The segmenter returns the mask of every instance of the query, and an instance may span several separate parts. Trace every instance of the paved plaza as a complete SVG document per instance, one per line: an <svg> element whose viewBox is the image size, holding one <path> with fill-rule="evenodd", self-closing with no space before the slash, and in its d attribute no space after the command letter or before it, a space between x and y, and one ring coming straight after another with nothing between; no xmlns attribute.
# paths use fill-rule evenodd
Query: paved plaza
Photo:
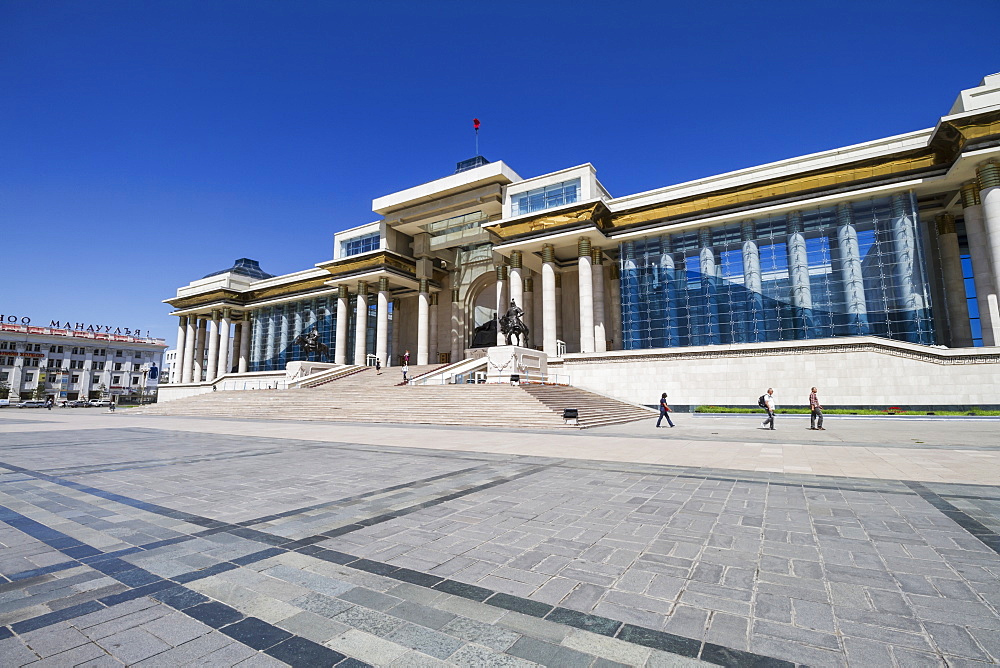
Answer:
<svg viewBox="0 0 1000 668"><path fill-rule="evenodd" d="M84 409L2 410L0 423L0 666L330 666L595 666L966 666L1000 662L1000 421L827 418L827 432L808 431L808 417L779 417L776 431L759 429L759 416L675 416L678 428L654 429L655 420L585 431L541 431L156 417Z"/></svg>

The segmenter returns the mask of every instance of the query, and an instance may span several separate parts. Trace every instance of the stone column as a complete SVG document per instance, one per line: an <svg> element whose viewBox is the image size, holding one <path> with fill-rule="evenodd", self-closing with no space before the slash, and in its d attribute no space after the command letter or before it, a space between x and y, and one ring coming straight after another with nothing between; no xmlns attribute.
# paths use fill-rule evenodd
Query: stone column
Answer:
<svg viewBox="0 0 1000 668"><path fill-rule="evenodd" d="M169 382L174 383L182 383L185 356L187 321L187 316L179 316L179 323L177 335L177 346L176 344L177 355L174 363L171 369Z"/></svg>
<svg viewBox="0 0 1000 668"><path fill-rule="evenodd" d="M199 318L195 344L194 375L193 382L198 383L203 382L203 375L205 360L205 352L207 319Z"/></svg>
<svg viewBox="0 0 1000 668"><path fill-rule="evenodd" d="M210 317L208 328L207 341L208 355L205 372L205 382L212 382L216 378L218 366L219 354L219 334L220 330L219 325L219 310L212 310Z"/></svg>
<svg viewBox="0 0 1000 668"><path fill-rule="evenodd" d="M988 314L988 320L981 320L983 330L984 345L1000 345L1000 311L998 311L997 298L1000 287L1000 162L991 159L977 168L977 182L979 193L984 245L989 262L989 275L992 280L992 285L985 296L986 308L979 311L982 319L984 314ZM990 335L990 342L987 342L987 328ZM972 240L970 234L970 251L972 246ZM977 263L973 257L973 268ZM968 229L968 218L966 225Z"/></svg>
<svg viewBox="0 0 1000 668"><path fill-rule="evenodd" d="M380 277L377 298L376 343L376 355L382 365L388 366L388 348L389 344L388 337L388 329L389 288L389 281L387 277Z"/></svg>
<svg viewBox="0 0 1000 668"><path fill-rule="evenodd" d="M334 362L339 365L343 365L347 363L347 341L348 337L347 332L348 322L349 294L346 286L340 286L337 299L337 321L336 325Z"/></svg>
<svg viewBox="0 0 1000 668"><path fill-rule="evenodd" d="M429 317L430 299L428 281L427 279L420 279L418 301L418 321L416 365L428 365L429 340Z"/></svg>
<svg viewBox="0 0 1000 668"><path fill-rule="evenodd" d="M507 285L508 271L507 265L501 264L496 267L497 288L496 289L496 307L497 329L496 333L497 341L497 345L505 345L506 341L505 337L501 334L500 320L506 313L509 307L509 302Z"/></svg>
<svg viewBox="0 0 1000 668"><path fill-rule="evenodd" d="M858 238L853 219L853 212L849 204L840 204L837 211L838 220L837 239L839 267L845 300L845 305L849 320L849 332L853 335L866 335L870 333L867 315L867 302L864 289L864 283Z"/></svg>
<svg viewBox="0 0 1000 668"><path fill-rule="evenodd" d="M973 281L976 293L976 302L979 313L983 342L985 346L996 345L988 300L989 294L995 293L995 285L984 222L979 187L975 181L962 185L961 192L963 207L963 214L973 272Z"/></svg>
<svg viewBox="0 0 1000 668"><path fill-rule="evenodd" d="M554 246L546 243L542 250L542 343L543 351L550 357L556 357L557 324L556 277Z"/></svg>
<svg viewBox="0 0 1000 668"><path fill-rule="evenodd" d="M197 319L196 315L186 316L186 332L184 340L185 349L183 356L183 362L181 380L182 383L189 383L193 382L194 357L195 353Z"/></svg>
<svg viewBox="0 0 1000 668"><path fill-rule="evenodd" d="M462 306L460 302L460 289L454 286L451 290L451 359L453 363L463 359L463 319ZM453 285L457 284L458 278L456 273L452 280Z"/></svg>
<svg viewBox="0 0 1000 668"><path fill-rule="evenodd" d="M221 319L219 323L219 346L218 357L217 378L227 374L231 368L230 362L231 344L231 333L230 329L231 319L231 309L226 308L222 310Z"/></svg>
<svg viewBox="0 0 1000 668"><path fill-rule="evenodd" d="M941 267L949 326L949 342L954 347L967 347L972 345L972 338L960 256L960 251L953 217L949 214L939 214L936 218Z"/></svg>
<svg viewBox="0 0 1000 668"><path fill-rule="evenodd" d="M787 217L788 233L787 244L788 267L790 283L790 295L795 314L796 339L808 339L813 337L813 325L811 292L806 241L803 232L801 216L800 212L792 212Z"/></svg>
<svg viewBox="0 0 1000 668"><path fill-rule="evenodd" d="M277 359L277 354L276 343L277 337L276 322L280 319L273 306L267 317L267 334L263 343L264 351L262 358L265 370L274 370L273 367L276 363Z"/></svg>
<svg viewBox="0 0 1000 668"><path fill-rule="evenodd" d="M398 356L400 333L400 300L395 298L392 302L392 316L391 339L391 344L389 352L390 359L387 359L384 363L385 366L394 366L390 362L391 356Z"/></svg>
<svg viewBox="0 0 1000 668"><path fill-rule="evenodd" d="M238 361L238 373L242 374L247 373L249 365L251 335L252 331L252 315L250 311L243 312L243 318L240 329L240 349Z"/></svg>
<svg viewBox="0 0 1000 668"><path fill-rule="evenodd" d="M510 298L503 307L502 312L505 313L509 307L510 302L513 302L524 311L523 288L523 257L522 252L517 250L511 252L509 271L509 288Z"/></svg>
<svg viewBox="0 0 1000 668"><path fill-rule="evenodd" d="M235 367L238 374L238 361L241 355L242 339L242 331L243 327L242 316L234 316L232 328L231 357L232 361L230 368Z"/></svg>
<svg viewBox="0 0 1000 668"><path fill-rule="evenodd" d="M438 364L438 337L439 333L438 329L439 293L433 293L429 295L429 340L428 347L429 363Z"/></svg>
<svg viewBox="0 0 1000 668"><path fill-rule="evenodd" d="M276 351L277 365L283 365L274 370L285 370L288 362L288 350L290 341L288 304L284 304L278 307L280 310L280 325L278 349Z"/></svg>
<svg viewBox="0 0 1000 668"><path fill-rule="evenodd" d="M524 303L524 313L523 322L528 329L528 333L525 337L524 346L529 348L533 347L531 343L533 339L531 334L534 330L534 307L535 309L533 284L535 283L530 275L524 278L524 290L522 296Z"/></svg>
<svg viewBox="0 0 1000 668"><path fill-rule="evenodd" d="M594 328L594 313L593 280L591 244L590 239L586 237L579 237L578 242L578 259L579 273L578 277L579 293L580 353L590 353L595 351Z"/></svg>
<svg viewBox="0 0 1000 668"><path fill-rule="evenodd" d="M555 319L556 333L556 339L561 340L565 342L564 331L564 324L563 320L564 314L562 308L562 273L556 273L555 278L555 303L556 315Z"/></svg>
<svg viewBox="0 0 1000 668"><path fill-rule="evenodd" d="M368 284L359 280L358 287L356 313L356 325L355 336L354 361L355 365L366 365L366 339L368 315L368 305L367 301L368 291Z"/></svg>
<svg viewBox="0 0 1000 668"><path fill-rule="evenodd" d="M611 312L609 315L612 327L612 344L614 350L622 350L622 344L621 288L619 264L613 263L609 266L610 282Z"/></svg>
<svg viewBox="0 0 1000 668"><path fill-rule="evenodd" d="M699 231L699 236L701 247L699 252L702 292L705 299L706 320L705 331L702 335L701 344L721 344L717 297L717 284L718 278L717 265L712 241L711 230L706 228Z"/></svg>
<svg viewBox="0 0 1000 668"><path fill-rule="evenodd" d="M747 304L746 338L747 342L760 342L766 339L764 320L762 281L759 250L756 240L753 220L746 220L741 223L742 254L744 278L744 287L746 291Z"/></svg>
<svg viewBox="0 0 1000 668"><path fill-rule="evenodd" d="M594 329L594 343L596 352L605 352L607 349L604 283L603 248L592 248L592 282Z"/></svg>
<svg viewBox="0 0 1000 668"><path fill-rule="evenodd" d="M915 280L917 265L917 255L915 222L912 217L912 213L907 205L909 194L896 194L891 197L892 224L891 229L893 248L896 257L895 268L896 289L898 298L906 314L906 332L910 342L923 343L919 320L922 316L925 306L923 294L915 288Z"/></svg>

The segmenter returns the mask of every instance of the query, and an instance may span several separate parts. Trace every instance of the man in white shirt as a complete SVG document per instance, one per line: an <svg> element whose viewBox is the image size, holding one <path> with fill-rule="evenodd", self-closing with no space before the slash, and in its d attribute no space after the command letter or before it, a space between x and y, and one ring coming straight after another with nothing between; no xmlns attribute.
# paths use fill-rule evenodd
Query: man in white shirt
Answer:
<svg viewBox="0 0 1000 668"><path fill-rule="evenodd" d="M770 424L770 429L774 431L774 418L776 405L775 402L772 388L768 388L767 392L764 396L765 407L767 411L768 416L761 424L761 428L767 428L768 424Z"/></svg>

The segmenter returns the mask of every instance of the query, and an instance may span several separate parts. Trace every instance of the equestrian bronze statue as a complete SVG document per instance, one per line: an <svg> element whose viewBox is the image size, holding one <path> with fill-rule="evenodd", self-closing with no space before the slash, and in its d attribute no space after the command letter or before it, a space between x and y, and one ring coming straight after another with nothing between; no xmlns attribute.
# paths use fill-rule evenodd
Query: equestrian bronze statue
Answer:
<svg viewBox="0 0 1000 668"><path fill-rule="evenodd" d="M505 337L506 345L512 345L527 346L529 330L520 317L524 315L523 309L517 305L512 298L509 308L504 316L500 319L499 323L501 332ZM511 344L513 336L515 343Z"/></svg>
<svg viewBox="0 0 1000 668"><path fill-rule="evenodd" d="M325 361L329 352L329 347L319 340L319 334L315 329L307 334L297 336L292 344L300 347L310 361ZM318 360L312 358L316 355L320 356Z"/></svg>

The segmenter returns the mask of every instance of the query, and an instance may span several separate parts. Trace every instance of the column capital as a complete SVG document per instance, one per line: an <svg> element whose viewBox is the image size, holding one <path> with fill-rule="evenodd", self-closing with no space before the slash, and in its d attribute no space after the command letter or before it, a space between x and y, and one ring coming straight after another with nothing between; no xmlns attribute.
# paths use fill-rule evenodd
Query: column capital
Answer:
<svg viewBox="0 0 1000 668"><path fill-rule="evenodd" d="M342 285L338 287L337 297L340 299L349 299L349 291L347 286Z"/></svg>
<svg viewBox="0 0 1000 668"><path fill-rule="evenodd" d="M507 279L507 265L498 265L496 268L496 281L501 282Z"/></svg>
<svg viewBox="0 0 1000 668"><path fill-rule="evenodd" d="M954 216L946 213L936 215L935 219L938 235L952 234L956 234Z"/></svg>
<svg viewBox="0 0 1000 668"><path fill-rule="evenodd" d="M610 280L620 280L620 274L619 265L616 263L612 263L609 268L609 274Z"/></svg>
<svg viewBox="0 0 1000 668"><path fill-rule="evenodd" d="M803 231L803 226L801 212L797 211L792 211L786 216L787 226L787 230L789 234L800 233Z"/></svg>
<svg viewBox="0 0 1000 668"><path fill-rule="evenodd" d="M386 277L379 277L379 285L378 289L381 293L389 290L389 279Z"/></svg>
<svg viewBox="0 0 1000 668"><path fill-rule="evenodd" d="M593 264L598 265L603 264L604 259L603 248L596 247L592 248L591 255Z"/></svg>
<svg viewBox="0 0 1000 668"><path fill-rule="evenodd" d="M557 288L561 288L562 278L562 274L560 273L555 273L555 287Z"/></svg>
<svg viewBox="0 0 1000 668"><path fill-rule="evenodd" d="M741 233L741 241L745 242L750 241L754 241L756 236L755 233L754 221L751 218L740 222Z"/></svg>
<svg viewBox="0 0 1000 668"><path fill-rule="evenodd" d="M591 254L591 242L589 237L578 237L578 257L589 257Z"/></svg>
<svg viewBox="0 0 1000 668"><path fill-rule="evenodd" d="M555 262L555 250L554 245L550 244L544 244L542 250L542 261L547 263L551 263Z"/></svg>
<svg viewBox="0 0 1000 668"><path fill-rule="evenodd" d="M452 303L458 303L460 300L460 288L452 288L451 293L451 299Z"/></svg>
<svg viewBox="0 0 1000 668"><path fill-rule="evenodd" d="M221 317L225 319L230 319L232 316L232 309L230 308L225 308L221 309Z"/></svg>
<svg viewBox="0 0 1000 668"><path fill-rule="evenodd" d="M523 262L523 255L521 250L515 250L511 252L509 263L512 268L518 269L522 268Z"/></svg>
<svg viewBox="0 0 1000 668"><path fill-rule="evenodd" d="M419 293L425 293L429 292L429 281L425 278L421 278L419 281Z"/></svg>
<svg viewBox="0 0 1000 668"><path fill-rule="evenodd" d="M979 165L976 170L978 186L981 191L994 187L1000 187L1000 161L992 159Z"/></svg>
<svg viewBox="0 0 1000 668"><path fill-rule="evenodd" d="M525 277L523 285L524 285L523 290L525 292L533 292L533 279L530 277Z"/></svg>
<svg viewBox="0 0 1000 668"><path fill-rule="evenodd" d="M363 281L358 281L357 295L362 296L367 296L369 287L367 282Z"/></svg>
<svg viewBox="0 0 1000 668"><path fill-rule="evenodd" d="M969 208L969 207L981 204L980 194L980 190L976 181L969 181L961 186L961 195L963 208Z"/></svg>
<svg viewBox="0 0 1000 668"><path fill-rule="evenodd" d="M210 313L210 319L214 321L218 320L220 316L220 310L218 309L212 309Z"/></svg>
<svg viewBox="0 0 1000 668"><path fill-rule="evenodd" d="M438 293L434 292L436 293L432 293L429 295L430 301L430 306L434 306L438 305Z"/></svg>
<svg viewBox="0 0 1000 668"><path fill-rule="evenodd" d="M837 207L837 220L839 225L849 225L853 224L853 211L851 205L848 203L840 203Z"/></svg>

